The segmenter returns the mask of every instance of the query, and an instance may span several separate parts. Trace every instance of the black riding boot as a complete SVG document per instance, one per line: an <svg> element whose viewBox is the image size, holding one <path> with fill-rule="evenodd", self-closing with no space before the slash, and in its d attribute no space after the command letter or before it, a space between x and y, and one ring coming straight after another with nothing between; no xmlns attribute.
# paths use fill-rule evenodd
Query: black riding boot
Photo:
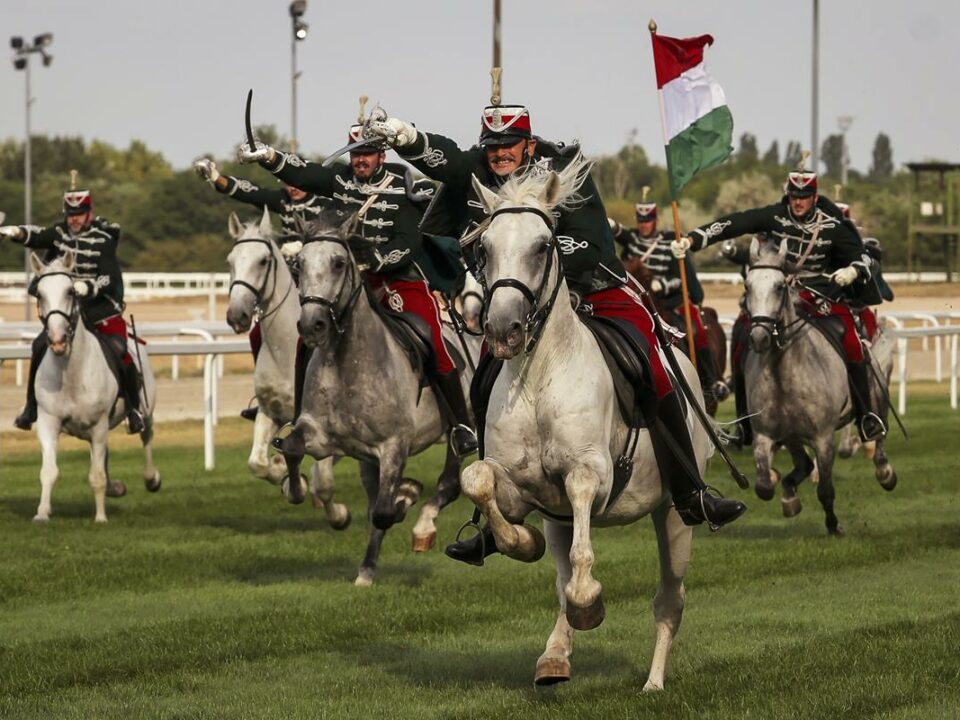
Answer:
<svg viewBox="0 0 960 720"><path fill-rule="evenodd" d="M26 403L18 416L14 420L15 427L22 430L30 430L33 423L37 421L38 411L35 390L35 380L38 368L47 348L46 333L42 333L33 340L31 348L31 356L28 375Z"/></svg>
<svg viewBox="0 0 960 720"><path fill-rule="evenodd" d="M244 419L251 421L255 421L259 410L258 406L254 405L246 408L240 411L240 416Z"/></svg>
<svg viewBox="0 0 960 720"><path fill-rule="evenodd" d="M865 361L861 363L848 363L847 367L851 388L851 398L861 441L866 442L876 440L885 436L887 429L880 417L873 412L870 405L869 384L867 375L868 369Z"/></svg>
<svg viewBox="0 0 960 720"><path fill-rule="evenodd" d="M461 457L476 452L478 448L478 442L473 426L473 420L468 410L460 382L459 373L455 370L436 377L436 385L446 401L453 414L456 424L451 428L450 439L454 452Z"/></svg>
<svg viewBox="0 0 960 720"><path fill-rule="evenodd" d="M291 421L296 422L302 410L303 394L306 372L309 361L312 354L312 349L302 343L298 346L295 361L294 409L294 415Z"/></svg>
<svg viewBox="0 0 960 720"><path fill-rule="evenodd" d="M695 465L695 457L678 395L674 390L660 401L658 411L658 422L654 434L654 449L661 475L669 484L675 507L685 525L697 525L705 521L713 528L718 528L736 519L746 511L746 505L737 500L714 497L710 495ZM670 437L662 437L664 430Z"/></svg>
<svg viewBox="0 0 960 720"><path fill-rule="evenodd" d="M127 434L136 434L142 432L145 426L140 410L140 394L141 388L140 375L133 361L124 367L123 393L127 409Z"/></svg>
<svg viewBox="0 0 960 720"><path fill-rule="evenodd" d="M459 540L445 547L445 554L452 559L476 566L482 566L486 557L499 552L493 533L487 523L480 532L465 540Z"/></svg>

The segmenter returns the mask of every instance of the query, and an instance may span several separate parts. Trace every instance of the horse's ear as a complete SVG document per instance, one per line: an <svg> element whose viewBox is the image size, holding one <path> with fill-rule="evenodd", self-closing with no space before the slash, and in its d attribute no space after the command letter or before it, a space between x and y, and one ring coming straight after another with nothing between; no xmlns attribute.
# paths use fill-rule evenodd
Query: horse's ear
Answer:
<svg viewBox="0 0 960 720"><path fill-rule="evenodd" d="M340 225L338 228L338 236L345 241L356 235L358 226L358 213L354 212L349 215Z"/></svg>
<svg viewBox="0 0 960 720"><path fill-rule="evenodd" d="M261 237L267 238L272 236L272 227L268 208L264 205L263 213L260 222L259 229Z"/></svg>
<svg viewBox="0 0 960 720"><path fill-rule="evenodd" d="M34 274L37 275L41 274L45 267L43 263L36 254L35 252L30 252L29 257L30 266Z"/></svg>
<svg viewBox="0 0 960 720"><path fill-rule="evenodd" d="M759 261L760 255L760 241L758 237L754 236L751 241L749 252L750 265L754 265Z"/></svg>
<svg viewBox="0 0 960 720"><path fill-rule="evenodd" d="M471 179L473 187L483 206L484 211L486 215L490 215L498 207L502 204L503 200L498 194L492 191L481 183L475 175L471 175Z"/></svg>
<svg viewBox="0 0 960 720"><path fill-rule="evenodd" d="M561 188L561 180L559 174L554 171L550 171L547 181L541 193L540 199L547 207L551 208L555 207L560 198Z"/></svg>
<svg viewBox="0 0 960 720"><path fill-rule="evenodd" d="M787 257L788 247L787 241L783 240L780 244L777 255L777 259L780 264L784 263Z"/></svg>
<svg viewBox="0 0 960 720"><path fill-rule="evenodd" d="M237 212L231 212L228 221L228 229L229 233L234 240L239 239L243 232L243 226L236 213Z"/></svg>
<svg viewBox="0 0 960 720"><path fill-rule="evenodd" d="M65 272L72 272L76 265L76 251L71 249L63 251L62 260Z"/></svg>

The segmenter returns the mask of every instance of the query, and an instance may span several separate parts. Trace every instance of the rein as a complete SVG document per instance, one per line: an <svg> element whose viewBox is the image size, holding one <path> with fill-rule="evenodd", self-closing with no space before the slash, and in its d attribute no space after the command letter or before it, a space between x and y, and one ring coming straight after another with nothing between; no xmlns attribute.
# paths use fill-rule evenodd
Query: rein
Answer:
<svg viewBox="0 0 960 720"><path fill-rule="evenodd" d="M524 329L529 338L525 347L525 353L530 354L539 340L550 312L555 303L562 279L560 254L558 249L553 218L538 208L527 206L499 208L489 216L491 221L501 214L533 213L540 217L551 231L551 235L545 246L549 253L542 277L536 292L532 291L527 285L514 278L500 278L487 290L484 275L482 271L485 264L485 256L478 265L478 278L485 291L485 297L483 303L483 316L487 313L495 291L504 287L519 290L531 307L525 318ZM544 305L540 305L554 260L556 256L558 276L553 289Z"/></svg>
<svg viewBox="0 0 960 720"><path fill-rule="evenodd" d="M236 285L247 289L255 296L255 302L261 322L277 312L289 296L295 283L291 279L282 299L273 309L265 312L264 303L264 293L269 282L272 270L274 291L276 286L279 265L274 251L276 247L272 241L261 238L249 238L235 241L235 245L247 243L259 243L265 245L269 252L270 260L261 285L258 289L242 279L235 279L231 283L227 293L231 292Z"/></svg>
<svg viewBox="0 0 960 720"><path fill-rule="evenodd" d="M785 325L779 314L775 315L750 315L750 329L760 327L770 334L778 350L782 351L795 341L800 335L799 331L793 333L788 336L788 332L798 324L802 326L809 325L810 321L802 315ZM791 284L797 283L796 276L788 277L788 282L784 284L781 294L780 314L789 298L789 289ZM751 265L748 270L761 269L780 271L787 278L787 272L783 267L776 265Z"/></svg>
<svg viewBox="0 0 960 720"><path fill-rule="evenodd" d="M338 236L334 235L319 235L305 239L304 245L314 242L333 242L342 246L348 254L352 271L349 276L354 286L342 308L338 309L342 297L347 285L347 277L344 278L338 291L333 300L314 295L301 295L299 300L301 307L311 304L317 304L327 310L338 336L342 336L346 330L348 321L362 289L363 283L359 281L354 283L353 278L360 274L354 257L347 242Z"/></svg>

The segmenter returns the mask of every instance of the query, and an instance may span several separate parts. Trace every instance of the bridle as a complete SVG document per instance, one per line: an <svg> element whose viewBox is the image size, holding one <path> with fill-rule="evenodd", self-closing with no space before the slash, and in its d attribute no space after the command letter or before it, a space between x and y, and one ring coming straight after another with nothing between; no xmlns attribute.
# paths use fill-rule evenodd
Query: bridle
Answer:
<svg viewBox="0 0 960 720"><path fill-rule="evenodd" d="M49 333L48 323L51 316L59 315L65 318L68 324L67 335L67 339L71 341L74 336L79 320L79 304L74 293L70 292L71 300L71 305L69 313L56 308L51 310L43 316L40 312L39 283L44 279L56 276L65 276L72 281L76 278L72 273L61 271L55 271L41 274L37 279L37 288L38 296L37 303L39 316L45 332Z"/></svg>
<svg viewBox="0 0 960 720"><path fill-rule="evenodd" d="M776 270L785 276L786 280L780 293L780 303L778 311L773 315L755 315L751 313L750 320L750 330L756 327L760 327L770 335L778 350L783 350L793 336L787 338L787 331L796 324L805 322L804 318L800 317L793 321L789 325L785 325L782 318L783 308L788 300L791 281L785 268L778 265L763 264L749 266L749 271L756 270Z"/></svg>
<svg viewBox="0 0 960 720"><path fill-rule="evenodd" d="M275 291L279 266L275 251L275 244L270 240L262 238L249 238L238 240L233 244L257 243L262 244L267 248L269 256L268 265L264 274L263 281L259 288L241 279L232 280L228 290L230 294L236 285L247 289L254 295L255 303L261 322L276 312L283 304L292 290L294 283L292 279L279 303L271 310L267 311L264 305L265 299L265 291L272 277Z"/></svg>
<svg viewBox="0 0 960 720"><path fill-rule="evenodd" d="M337 235L318 235L304 239L304 245L315 242L331 242L340 245L347 251L351 272L345 275L337 292L332 300L316 295L301 295L299 300L301 307L311 304L317 304L327 310L334 328L338 336L342 336L346 330L350 315L359 297L363 284L359 277L359 269L352 252L347 242ZM352 286L345 302L341 305L341 300L347 288L348 278Z"/></svg>
<svg viewBox="0 0 960 720"><path fill-rule="evenodd" d="M556 300L562 279L561 261L556 238L555 219L537 207L525 206L514 206L495 210L490 216L490 221L503 214L533 213L539 216L551 231L551 235L546 243L547 259L541 280L535 293L527 285L514 278L500 278L487 290L484 272L486 257L481 240L478 245L476 275L484 291L481 325L483 325L496 289L511 288L520 291L531 307L525 318L524 327L528 340L524 350L529 354L538 342L550 312ZM555 284L546 303L540 306L554 261L555 257L558 271Z"/></svg>

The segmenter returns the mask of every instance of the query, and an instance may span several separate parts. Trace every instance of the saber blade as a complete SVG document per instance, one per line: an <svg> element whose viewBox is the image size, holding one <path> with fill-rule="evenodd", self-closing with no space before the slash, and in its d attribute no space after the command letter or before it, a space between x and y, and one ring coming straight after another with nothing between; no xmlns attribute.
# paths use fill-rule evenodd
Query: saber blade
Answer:
<svg viewBox="0 0 960 720"><path fill-rule="evenodd" d="M251 108L253 92L252 87L248 92L246 100L245 115L245 127L249 149L251 152L255 151L255 144L251 121Z"/></svg>

